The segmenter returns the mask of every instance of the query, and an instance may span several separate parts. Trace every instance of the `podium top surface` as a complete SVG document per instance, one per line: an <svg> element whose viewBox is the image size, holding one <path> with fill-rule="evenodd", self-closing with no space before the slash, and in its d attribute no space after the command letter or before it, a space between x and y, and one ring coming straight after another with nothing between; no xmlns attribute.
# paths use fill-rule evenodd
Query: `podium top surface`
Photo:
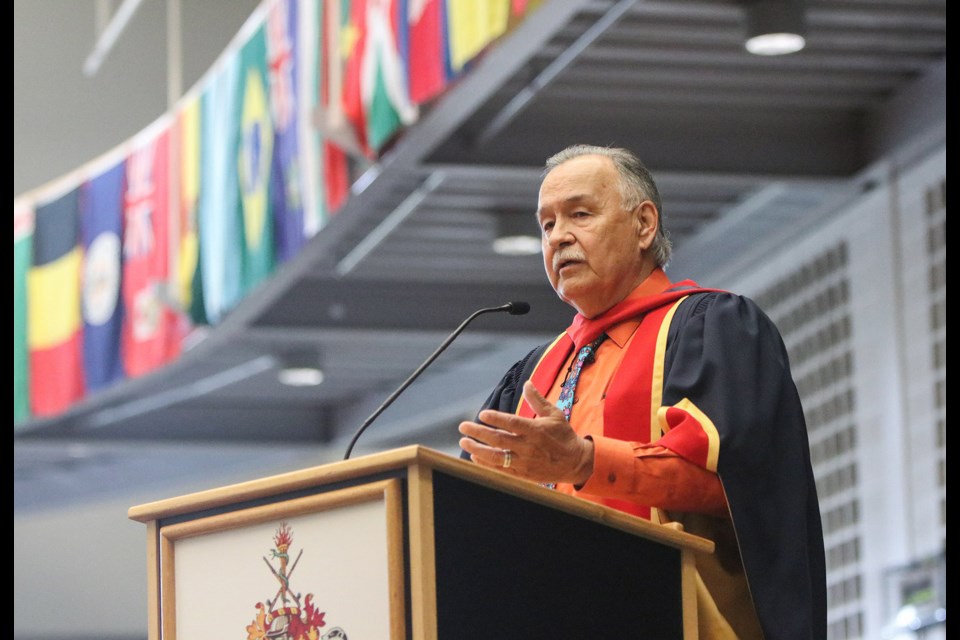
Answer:
<svg viewBox="0 0 960 640"><path fill-rule="evenodd" d="M669 545L697 552L713 553L713 541L686 533L677 528L658 524L579 498L561 494L526 480L519 479L419 445L413 445L355 458L261 478L134 506L128 510L128 518L145 523L225 507L236 504L338 483L361 480L367 476L422 467L454 476L532 501Z"/></svg>

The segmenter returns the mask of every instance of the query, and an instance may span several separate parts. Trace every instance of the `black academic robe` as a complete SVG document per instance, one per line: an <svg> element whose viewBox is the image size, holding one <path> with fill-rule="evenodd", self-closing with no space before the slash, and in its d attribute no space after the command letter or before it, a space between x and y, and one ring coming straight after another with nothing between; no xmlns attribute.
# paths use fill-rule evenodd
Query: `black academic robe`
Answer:
<svg viewBox="0 0 960 640"><path fill-rule="evenodd" d="M765 639L826 639L826 584L823 537L817 492L809 454L808 436L799 396L791 375L787 351L777 328L756 304L748 298L724 292L695 293L679 305L670 325L665 353L662 406L669 407L687 398L709 417L719 435L719 454L716 469L726 494L740 558ZM482 407L514 413L520 401L522 387L548 346L544 344L532 350L505 374Z"/></svg>

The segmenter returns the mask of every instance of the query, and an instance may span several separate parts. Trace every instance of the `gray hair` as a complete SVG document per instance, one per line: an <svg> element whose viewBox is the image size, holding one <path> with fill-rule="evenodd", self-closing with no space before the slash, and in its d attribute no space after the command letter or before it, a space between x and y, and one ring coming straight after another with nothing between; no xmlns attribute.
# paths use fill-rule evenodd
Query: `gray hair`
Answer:
<svg viewBox="0 0 960 640"><path fill-rule="evenodd" d="M650 200L656 208L659 219L658 230L650 248L658 267L665 267L671 255L672 245L663 218L660 194L653 177L646 167L635 154L625 148L608 147L578 144L566 148L547 159L543 177L559 165L578 157L590 155L602 156L610 159L616 168L619 176L619 188L623 206L628 209L632 210L645 200Z"/></svg>

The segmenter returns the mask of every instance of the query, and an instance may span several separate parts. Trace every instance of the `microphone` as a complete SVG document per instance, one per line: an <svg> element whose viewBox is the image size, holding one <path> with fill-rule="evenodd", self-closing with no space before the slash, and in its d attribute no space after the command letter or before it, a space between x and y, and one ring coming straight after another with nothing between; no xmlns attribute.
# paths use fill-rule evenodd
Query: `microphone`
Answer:
<svg viewBox="0 0 960 640"><path fill-rule="evenodd" d="M388 408L405 389L430 365L475 318L483 314L495 312L507 312L511 315L523 315L529 312L530 306L527 302L513 301L500 306L480 309L476 311L463 321L456 330L449 335L444 341L363 423L357 431L350 442L343 459L347 460L350 456L355 445L360 436L381 413Z"/></svg>

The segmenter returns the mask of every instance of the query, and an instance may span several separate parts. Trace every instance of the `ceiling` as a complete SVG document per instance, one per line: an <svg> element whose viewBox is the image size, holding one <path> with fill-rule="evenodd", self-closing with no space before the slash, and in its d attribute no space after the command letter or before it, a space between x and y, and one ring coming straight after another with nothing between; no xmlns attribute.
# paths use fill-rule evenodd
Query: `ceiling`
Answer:
<svg viewBox="0 0 960 640"><path fill-rule="evenodd" d="M676 246L669 273L714 285L769 238L795 233L866 187L862 171L882 155L928 127L928 110L945 125L946 0L809 0L807 49L786 57L756 57L743 50L743 4L719 0L601 1L551 0L480 60L475 69L432 106L373 166L356 166L354 190L345 206L294 260L212 329L191 334L184 355L169 368L95 395L60 418L29 423L15 433L15 509L98 494L121 482L148 482L232 466L257 475L275 465L317 464L341 458L357 430L473 311L518 300L531 304L528 315L492 313L478 317L359 439L354 455L415 442L442 449L456 447L456 422L472 414L505 369L535 344L563 330L571 315L548 286L539 257L495 255L490 246L503 219L532 228L540 171L545 158L570 143L612 144L635 149L659 180L666 223ZM278 367L307 357L318 363L326 375L320 387L292 388L277 382ZM931 81L933 105L924 102Z"/></svg>

